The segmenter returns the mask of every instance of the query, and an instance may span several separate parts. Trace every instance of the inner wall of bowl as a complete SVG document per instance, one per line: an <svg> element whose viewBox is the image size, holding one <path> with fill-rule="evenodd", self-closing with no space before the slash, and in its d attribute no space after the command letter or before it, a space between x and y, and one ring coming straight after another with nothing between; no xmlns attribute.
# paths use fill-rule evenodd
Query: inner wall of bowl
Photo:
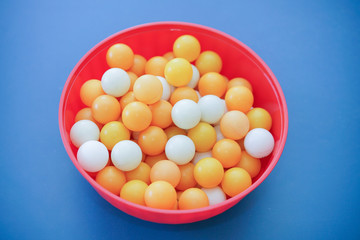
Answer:
<svg viewBox="0 0 360 240"><path fill-rule="evenodd" d="M75 116L78 111L86 106L81 102L79 93L81 87L84 82L90 79L97 79L101 80L101 77L108 68L106 61L106 53L108 48L115 43L124 43L128 45L133 49L134 53L142 55L147 59L156 56L161 56L167 52L172 51L172 45L176 38L184 34L190 34L196 37L200 42L203 51L210 50L217 52L221 57L223 61L223 67L221 73L230 79L237 77L243 77L251 82L253 87L254 99L255 97L254 107L262 107L269 111L273 120L273 125L271 131L275 139L275 149L277 148L280 136L282 131L281 126L281 117L280 101L269 75L265 71L263 67L259 65L254 57L244 48L226 37L209 32L203 29L194 29L190 27L183 26L170 29L166 26L157 26L150 28L138 29L113 36L99 44L84 60L83 64L79 65L80 69L72 78L69 83L67 99L65 101L64 111L66 136L73 152L73 157L76 157L77 148L70 143L69 133L74 121ZM262 168L260 174L254 179L254 183L259 178L268 167L273 154L262 160Z"/></svg>

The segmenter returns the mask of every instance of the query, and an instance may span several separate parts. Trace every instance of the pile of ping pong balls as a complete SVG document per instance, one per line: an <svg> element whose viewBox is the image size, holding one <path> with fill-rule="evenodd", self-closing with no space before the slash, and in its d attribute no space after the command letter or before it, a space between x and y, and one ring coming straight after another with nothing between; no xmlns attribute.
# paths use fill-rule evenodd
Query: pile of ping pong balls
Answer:
<svg viewBox="0 0 360 240"><path fill-rule="evenodd" d="M204 207L220 203L246 190L261 170L261 159L271 154L274 147L274 139L271 133L272 119L268 111L263 108L253 106L254 98L252 86L248 80L238 77L229 80L221 73L222 59L215 51L201 51L201 43L192 35L182 35L175 40L172 51L165 54L147 59L133 51L127 44L116 43L107 50L106 59L109 69L104 72L101 79L91 79L83 83L80 90L80 98L85 107L76 114L75 122L70 131L70 139L77 150L77 159L80 166L95 178L96 182L110 192L128 201L150 207L162 209L191 209Z"/></svg>

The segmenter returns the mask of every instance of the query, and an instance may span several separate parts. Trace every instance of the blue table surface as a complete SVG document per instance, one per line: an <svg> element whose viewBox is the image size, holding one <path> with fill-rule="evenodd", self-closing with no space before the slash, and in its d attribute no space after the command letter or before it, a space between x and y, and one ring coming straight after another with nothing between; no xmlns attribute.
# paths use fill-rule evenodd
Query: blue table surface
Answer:
<svg viewBox="0 0 360 240"><path fill-rule="evenodd" d="M0 164L0 239L126 239L141 238L186 239L191 238L220 239L360 239L360 162L359 152L360 96L360 1L354 1L193 1L123 1L18 1L2 0L0 4L1 133ZM58 109L61 92L69 73L82 56L97 43L114 33L132 26L144 23L169 20L191 22L215 28L233 36L252 48L270 67L281 85L287 101L289 113L289 129L287 142L281 158L270 176L254 191L230 210L213 218L192 224L176 225L156 224L137 219L116 209L98 195L74 167L63 146L58 129Z"/></svg>

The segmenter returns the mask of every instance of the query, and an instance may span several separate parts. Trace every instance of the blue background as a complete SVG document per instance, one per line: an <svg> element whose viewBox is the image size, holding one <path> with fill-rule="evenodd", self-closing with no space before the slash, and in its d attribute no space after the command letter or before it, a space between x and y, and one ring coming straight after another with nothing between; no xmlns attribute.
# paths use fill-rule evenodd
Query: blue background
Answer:
<svg viewBox="0 0 360 240"><path fill-rule="evenodd" d="M359 155L360 91L360 6L359 1L194 1L118 1L2 1L0 3L0 74L1 78L0 111L1 115L0 162L0 238L5 239L119 239L142 238L185 239L191 238L224 239L360 239L360 160ZM198 223L179 225L163 225L142 221L117 210L99 196L73 166L63 147L58 128L58 105L62 89L69 74L81 57L97 43L112 34L129 27L143 23L168 20L192 22L212 27L232 35L252 48L271 68L281 85L287 101L289 113L289 126L288 139L283 153L275 169L261 185L232 209L218 216Z"/></svg>

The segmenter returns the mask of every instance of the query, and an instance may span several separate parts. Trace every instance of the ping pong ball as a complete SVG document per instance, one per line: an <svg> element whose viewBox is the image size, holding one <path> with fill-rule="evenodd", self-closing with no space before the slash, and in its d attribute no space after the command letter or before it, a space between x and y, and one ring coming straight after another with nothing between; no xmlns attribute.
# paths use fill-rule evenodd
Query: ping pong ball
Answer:
<svg viewBox="0 0 360 240"><path fill-rule="evenodd" d="M164 151L167 140L167 137L165 133L162 128L155 126L150 126L139 134L138 141L138 143L143 152L147 155L155 156L156 155L160 154Z"/></svg>
<svg viewBox="0 0 360 240"><path fill-rule="evenodd" d="M126 178L124 173L120 170L113 166L107 166L97 173L96 178L95 177L96 182L109 191L118 196L120 194L120 190L121 190L126 181Z"/></svg>
<svg viewBox="0 0 360 240"><path fill-rule="evenodd" d="M178 127L184 129L190 129L194 127L200 122L201 116L201 112L200 108L197 103L191 100L187 99L182 99L175 104L172 109L171 114L174 124Z"/></svg>
<svg viewBox="0 0 360 240"><path fill-rule="evenodd" d="M173 52L175 56L175 57L184 58L190 62L191 62L197 59L200 54L201 48L200 43L194 36L190 35L182 35L176 39L173 45Z"/></svg>
<svg viewBox="0 0 360 240"><path fill-rule="evenodd" d="M198 103L199 106L201 110L201 121L213 124L219 121L224 114L225 112L225 105L224 101L217 96L213 95L208 95L201 97Z"/></svg>
<svg viewBox="0 0 360 240"><path fill-rule="evenodd" d="M167 63L164 70L165 79L169 82L168 83L176 87L186 86L191 80L192 79L193 71L191 65L186 59L180 58L174 58Z"/></svg>
<svg viewBox="0 0 360 240"><path fill-rule="evenodd" d="M108 123L103 126L100 132L100 140L110 151L116 143L122 140L129 140L130 138L130 131L126 128L122 122L118 121L113 121Z"/></svg>
<svg viewBox="0 0 360 240"><path fill-rule="evenodd" d="M120 197L130 202L145 206L145 200L144 198L145 192L148 186L146 183L140 180L129 180L131 181L126 182L121 189L120 193Z"/></svg>
<svg viewBox="0 0 360 240"><path fill-rule="evenodd" d="M172 209L176 203L177 199L177 196L175 188L169 183L165 181L155 181L148 186L145 191L144 198L145 196L145 202L146 206L154 208L163 209Z"/></svg>
<svg viewBox="0 0 360 240"><path fill-rule="evenodd" d="M207 195L201 189L197 188L191 188L187 189L180 195L179 200L179 209L183 210L200 208L209 206L209 201Z"/></svg>
<svg viewBox="0 0 360 240"><path fill-rule="evenodd" d="M198 69L200 73L200 75L203 75L209 72L215 72L219 73L221 71L222 67L222 60L220 56L216 53L213 51L203 51L197 59L195 63L195 65Z"/></svg>
<svg viewBox="0 0 360 240"><path fill-rule="evenodd" d="M234 140L238 140L242 138L248 133L249 129L249 121L247 117L244 113L240 111L234 110L235 111L230 111L224 114L224 115L221 119L220 124L220 128L223 135L227 138L233 139Z"/></svg>
<svg viewBox="0 0 360 240"><path fill-rule="evenodd" d="M168 61L166 58L159 56L154 56L147 61L145 65L145 74L150 74L156 76L160 76L164 77L164 69Z"/></svg>
<svg viewBox="0 0 360 240"><path fill-rule="evenodd" d="M101 79L101 85L105 93L112 96L117 97L118 97L122 96L128 92L131 83L130 78L126 71L123 70L119 68L111 68L104 73Z"/></svg>
<svg viewBox="0 0 360 240"><path fill-rule="evenodd" d="M181 175L180 182L177 184L176 189L182 191L192 187L195 187L197 183L194 177L194 164L190 162L186 164L178 166L180 170Z"/></svg>
<svg viewBox="0 0 360 240"><path fill-rule="evenodd" d="M169 100L171 93L171 87L167 81L166 80L166 79L160 76L156 76L160 81L162 85L163 89L163 90L162 94L161 99L165 100Z"/></svg>
<svg viewBox="0 0 360 240"><path fill-rule="evenodd" d="M70 131L70 138L73 144L77 147L79 147L84 143L90 140L98 140L100 135L100 132L98 126L93 122L89 120L80 120L73 125Z"/></svg>
<svg viewBox="0 0 360 240"><path fill-rule="evenodd" d="M94 140L90 140L81 145L77 153L77 159L80 165L85 171L92 172L97 172L103 169L107 164L109 157L109 153L106 147L103 143Z"/></svg>
<svg viewBox="0 0 360 240"><path fill-rule="evenodd" d="M222 183L221 181L221 186L223 190L228 196L233 197L238 194L244 191L249 187L251 186L252 182L252 181L251 177L247 171L241 168L237 167L234 167L227 170L226 171L223 178Z"/></svg>
<svg viewBox="0 0 360 240"><path fill-rule="evenodd" d="M91 107L93 101L99 96L105 94L104 90L103 90L101 85L101 81L100 81L96 79L91 79L87 81L81 86L80 93L80 97L82 102L87 106Z"/></svg>
<svg viewBox="0 0 360 240"><path fill-rule="evenodd" d="M141 55L136 54L135 53L134 58L133 64L132 67L128 70L134 73L138 76L140 76L144 74L145 72L145 67L147 60Z"/></svg>
<svg viewBox="0 0 360 240"><path fill-rule="evenodd" d="M209 201L209 205L214 205L222 202L226 200L226 196L222 189L218 186L217 187L211 188L201 188L201 190L203 190L207 196Z"/></svg>
<svg viewBox="0 0 360 240"><path fill-rule="evenodd" d="M236 86L231 88L226 92L225 97L225 101L228 109L231 110L238 110L246 113L250 110L253 104L254 100L253 93L247 87L243 86Z"/></svg>
<svg viewBox="0 0 360 240"><path fill-rule="evenodd" d="M183 165L191 161L193 158L195 154L195 146L192 140L188 137L184 135L176 135L172 137L171 137L166 144L165 149L165 153L168 159L174 162L179 165Z"/></svg>
<svg viewBox="0 0 360 240"><path fill-rule="evenodd" d="M160 181L166 181L170 183L173 187L176 187L180 181L181 177L181 173L179 168L178 165L173 162L169 160L161 160L152 166L150 173L150 178L151 182Z"/></svg>
<svg viewBox="0 0 360 240"><path fill-rule="evenodd" d="M189 130L188 131L187 136L191 138L195 145L195 148L197 152L205 152L210 151L216 142L216 132L212 125L209 124L204 122L201 122L193 128Z"/></svg>
<svg viewBox="0 0 360 240"><path fill-rule="evenodd" d="M199 91L202 96L209 95L217 95L215 96L221 97L226 93L227 87L227 82L226 78L222 75L218 73L214 72L209 72L201 76L198 83L198 87Z"/></svg>
<svg viewBox="0 0 360 240"><path fill-rule="evenodd" d="M108 95L102 95L100 96L99 96L93 101L91 109L92 115L95 120L100 123L105 124L111 121L115 121L115 120L119 119L121 112L121 106L119 102L115 97Z"/></svg>
<svg viewBox="0 0 360 240"><path fill-rule="evenodd" d="M272 135L268 130L261 128L256 128L249 131L245 137L244 144L246 152L253 157L258 158L262 158L267 156L273 151L274 145L274 139Z"/></svg>
<svg viewBox="0 0 360 240"><path fill-rule="evenodd" d="M219 141L225 138L221 131L220 125L216 125L214 128L216 132L216 137L217 137L216 141Z"/></svg>
<svg viewBox="0 0 360 240"><path fill-rule="evenodd" d="M192 64L191 65L193 72L192 77L190 81L187 85L188 87L195 88L197 85L200 78L200 74L197 68Z"/></svg>
<svg viewBox="0 0 360 240"><path fill-rule="evenodd" d="M136 80L133 87L133 91L136 99L144 103L148 104L152 104L160 100L162 96L163 93L163 89L161 81L156 77L152 75L146 74L147 75L143 75Z"/></svg>
<svg viewBox="0 0 360 240"><path fill-rule="evenodd" d="M211 188L216 186L220 184L223 178L224 173L224 169L222 165L217 159L210 157L208 158L204 158L199 161L195 166L194 171L194 176L199 185L206 188Z"/></svg>
<svg viewBox="0 0 360 240"><path fill-rule="evenodd" d="M192 162L195 166L201 159L205 158L212 157L212 151L208 151L206 152L196 152L192 161Z"/></svg>
<svg viewBox="0 0 360 240"><path fill-rule="evenodd" d="M142 152L140 147L135 142L128 140L125 140L118 142L113 148L111 152L111 159L114 166L123 171L129 171L133 170L138 167L140 163L142 160Z"/></svg>
<svg viewBox="0 0 360 240"><path fill-rule="evenodd" d="M122 115L122 120L124 124L129 130L134 131L142 131L146 129L151 123L152 119L152 113L148 105L144 104L145 103L135 101L135 102L128 103L123 110Z"/></svg>
<svg viewBox="0 0 360 240"><path fill-rule="evenodd" d="M128 45L120 43L111 46L108 50L106 54L106 61L110 68L116 67L122 69L127 70L133 65L134 55L134 54L132 50Z"/></svg>

